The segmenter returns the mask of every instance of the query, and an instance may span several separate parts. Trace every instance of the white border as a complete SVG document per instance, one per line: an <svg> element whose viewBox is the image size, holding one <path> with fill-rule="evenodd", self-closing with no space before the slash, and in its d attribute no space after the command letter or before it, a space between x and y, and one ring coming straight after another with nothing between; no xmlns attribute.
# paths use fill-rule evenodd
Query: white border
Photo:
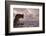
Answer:
<svg viewBox="0 0 46 36"><path fill-rule="evenodd" d="M21 32L32 31L42 31L42 6L28 6L24 5L26 6L20 5L10 5L10 32ZM23 28L25 27L21 28L13 28L13 8L30 8L39 9L39 27L31 27L25 28L27 27Z"/></svg>

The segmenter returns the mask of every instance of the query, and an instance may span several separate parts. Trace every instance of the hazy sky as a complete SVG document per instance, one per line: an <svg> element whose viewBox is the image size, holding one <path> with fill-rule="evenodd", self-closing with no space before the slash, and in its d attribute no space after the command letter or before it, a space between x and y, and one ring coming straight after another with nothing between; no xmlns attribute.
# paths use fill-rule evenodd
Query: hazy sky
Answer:
<svg viewBox="0 0 46 36"><path fill-rule="evenodd" d="M13 11L13 17L17 14L24 14L24 18L23 21L38 21L39 19L39 9L35 9L29 8L14 8ZM20 20L21 20L21 19L20 18Z"/></svg>

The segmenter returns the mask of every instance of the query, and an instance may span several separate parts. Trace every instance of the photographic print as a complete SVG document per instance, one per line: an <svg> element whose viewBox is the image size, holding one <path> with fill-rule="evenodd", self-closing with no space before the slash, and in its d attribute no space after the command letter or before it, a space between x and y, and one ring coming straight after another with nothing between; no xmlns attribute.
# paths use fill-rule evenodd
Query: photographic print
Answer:
<svg viewBox="0 0 46 36"><path fill-rule="evenodd" d="M24 27L39 27L39 9L26 8L13 8L13 27L15 28L19 27L17 28L21 27L19 28Z"/></svg>
<svg viewBox="0 0 46 36"><path fill-rule="evenodd" d="M5 11L6 15L6 25L5 23L6 27L6 35L10 34L8 35L14 34L12 35L17 34L26 34L31 33L29 34L33 33L31 34L36 33L44 33L44 3L40 3L30 2L24 2L14 1L10 2L12 1L6 1L6 13Z"/></svg>

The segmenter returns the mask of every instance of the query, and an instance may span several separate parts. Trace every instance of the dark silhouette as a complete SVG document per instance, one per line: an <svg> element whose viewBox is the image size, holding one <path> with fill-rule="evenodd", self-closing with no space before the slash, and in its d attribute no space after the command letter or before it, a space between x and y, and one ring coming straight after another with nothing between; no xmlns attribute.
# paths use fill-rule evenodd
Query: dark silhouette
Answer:
<svg viewBox="0 0 46 36"><path fill-rule="evenodd" d="M22 14L18 14L15 16L14 23L14 27L18 27L19 25L20 24L16 22L18 22L20 18L24 18L24 15Z"/></svg>

